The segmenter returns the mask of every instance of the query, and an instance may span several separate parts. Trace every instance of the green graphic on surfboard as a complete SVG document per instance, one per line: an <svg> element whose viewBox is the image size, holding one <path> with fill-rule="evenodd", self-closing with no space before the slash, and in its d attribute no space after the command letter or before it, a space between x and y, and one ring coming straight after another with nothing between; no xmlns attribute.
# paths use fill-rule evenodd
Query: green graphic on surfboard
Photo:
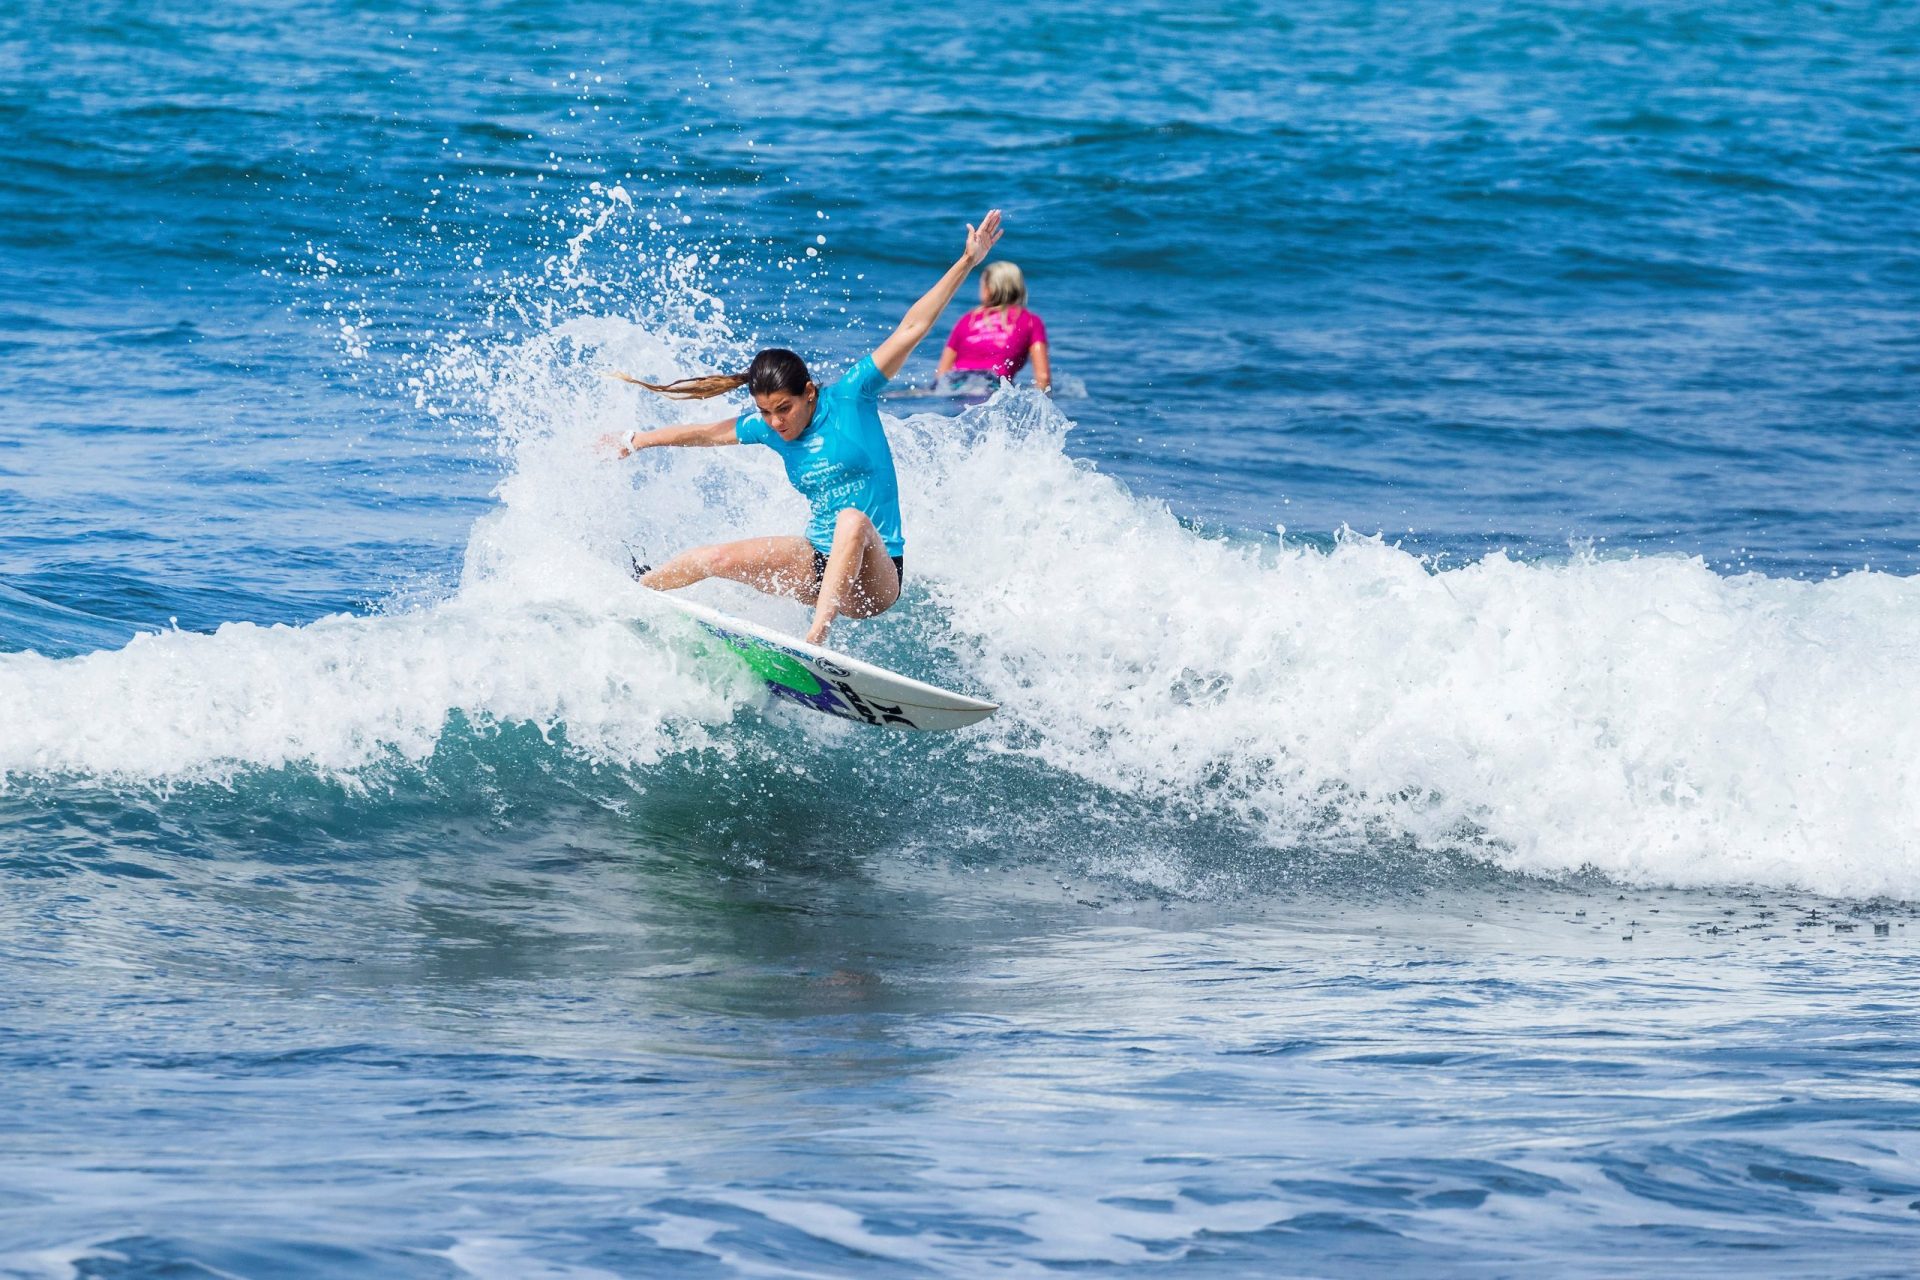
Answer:
<svg viewBox="0 0 1920 1280"><path fill-rule="evenodd" d="M776 698L822 713L876 727L915 730L952 730L976 723L997 711L997 704L950 691L842 654L836 653L662 592L653 598L692 618L726 646L726 652L746 665Z"/></svg>
<svg viewBox="0 0 1920 1280"><path fill-rule="evenodd" d="M805 665L784 653L763 647L742 636L721 633L720 638L759 675L770 684L783 687L803 695L817 695L822 689L821 683Z"/></svg>

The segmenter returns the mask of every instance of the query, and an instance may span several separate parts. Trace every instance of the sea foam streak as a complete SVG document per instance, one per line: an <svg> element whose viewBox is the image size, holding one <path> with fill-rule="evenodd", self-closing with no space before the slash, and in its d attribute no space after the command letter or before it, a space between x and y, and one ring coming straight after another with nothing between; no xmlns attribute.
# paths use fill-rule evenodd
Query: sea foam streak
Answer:
<svg viewBox="0 0 1920 1280"><path fill-rule="evenodd" d="M909 611L837 633L852 648L915 635L955 654L959 679L1004 703L974 741L1034 759L1089 786L1157 796L1243 823L1262 843L1415 841L1471 851L1511 869L1554 874L1590 868L1637 883L1794 885L1834 894L1920 897L1920 582L1864 572L1821 583L1716 575L1695 559L1667 558L1521 563L1499 555L1442 572L1379 540L1344 535L1331 550L1200 535L1064 451L1068 420L1031 393L1006 392L957 420L924 414L891 424L907 510ZM623 576L626 542L655 555L696 541L799 528L804 512L767 451L663 451L614 465L593 452L598 434L707 412L642 396L601 376L611 366L664 375L696 371L675 345L623 321L581 318L519 345L460 352L451 364L496 424L507 466L498 509L474 528L460 589L439 604L386 615L143 637L124 649L56 662L28 654L0 655L0 773L157 782L228 776L237 768L294 765L345 777L373 762L428 758L448 718L563 727L568 750L642 769L686 748L726 743L721 726L757 696L749 683L687 661L623 624L645 602ZM709 600L794 625L799 608L719 586Z"/></svg>

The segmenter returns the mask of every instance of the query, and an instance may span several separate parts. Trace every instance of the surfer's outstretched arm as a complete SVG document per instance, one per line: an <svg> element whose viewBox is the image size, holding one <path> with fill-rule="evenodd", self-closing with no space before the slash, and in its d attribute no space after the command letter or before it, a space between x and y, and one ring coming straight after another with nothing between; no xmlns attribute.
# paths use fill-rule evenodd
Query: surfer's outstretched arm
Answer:
<svg viewBox="0 0 1920 1280"><path fill-rule="evenodd" d="M686 447L713 447L737 444L736 419L730 417L714 422L672 426L621 435L610 434L601 437L600 442L602 448L618 459L647 448L671 446Z"/></svg>
<svg viewBox="0 0 1920 1280"><path fill-rule="evenodd" d="M874 362L883 376L889 379L897 375L914 348L927 335L972 269L985 258L1002 234L1000 211L991 209L977 228L969 223L965 251L939 282L913 305L895 330L873 353Z"/></svg>

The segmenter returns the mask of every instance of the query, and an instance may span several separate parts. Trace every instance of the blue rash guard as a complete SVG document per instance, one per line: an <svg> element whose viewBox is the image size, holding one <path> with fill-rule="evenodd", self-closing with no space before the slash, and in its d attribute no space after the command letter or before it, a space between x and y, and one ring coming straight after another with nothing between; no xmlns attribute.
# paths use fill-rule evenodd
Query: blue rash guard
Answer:
<svg viewBox="0 0 1920 1280"><path fill-rule="evenodd" d="M735 422L735 436L741 444L764 444L780 455L789 480L809 502L812 514L805 535L820 553L830 553L839 511L851 508L865 513L881 536L889 556L904 555L896 472L878 410L878 394L887 381L870 355L860 360L843 378L820 391L812 421L796 440L789 442L772 429L757 412L743 413Z"/></svg>

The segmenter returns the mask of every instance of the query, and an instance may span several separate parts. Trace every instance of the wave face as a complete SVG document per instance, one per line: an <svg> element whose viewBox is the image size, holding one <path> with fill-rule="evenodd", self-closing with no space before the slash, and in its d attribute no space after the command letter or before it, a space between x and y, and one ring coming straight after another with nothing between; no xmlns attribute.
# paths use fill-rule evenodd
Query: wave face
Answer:
<svg viewBox="0 0 1920 1280"><path fill-rule="evenodd" d="M1198 530L1065 450L1072 424L1053 403L1013 390L952 418L928 413L891 421L908 517L910 592L904 609L838 633L847 647L920 676L992 694L1005 708L955 755L936 744L867 741L822 728L796 739L737 669L706 658L625 579L627 547L655 558L677 546L799 526L803 507L764 451L663 451L611 465L593 449L601 433L686 415L601 376L608 367L696 372L695 345L616 318L574 317L529 341L448 348L440 375L484 410L508 465L493 509L473 527L459 584L438 600L296 626L231 623L209 634L167 631L75 658L0 655L0 770L14 787L49 779L136 786L225 783L257 770L305 770L353 787L430 766L445 737L533 725L560 759L616 770L642 789L662 772L698 770L713 752L806 753L819 776L849 776L868 756L901 754L992 815L994 770L1037 770L1055 789L1023 781L1032 801L1078 811L1152 806L1230 829L1272 859L1303 847L1392 857L1407 847L1467 856L1512 872L1557 876L1589 871L1642 884L1794 886L1834 895L1920 897L1920 698L1910 674L1920 653L1920 582L1865 570L1819 582L1717 574L1689 557L1485 559L1445 568L1377 538L1263 539ZM800 609L721 583L698 590L719 607L798 626Z"/></svg>

